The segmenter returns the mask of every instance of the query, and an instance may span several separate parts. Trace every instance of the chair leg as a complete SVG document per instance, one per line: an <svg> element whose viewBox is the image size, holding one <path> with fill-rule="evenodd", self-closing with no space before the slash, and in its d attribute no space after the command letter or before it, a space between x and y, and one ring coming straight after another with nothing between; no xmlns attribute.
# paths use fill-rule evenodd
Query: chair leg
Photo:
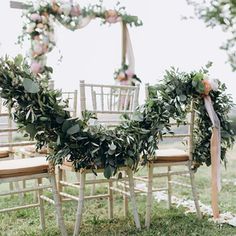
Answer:
<svg viewBox="0 0 236 236"><path fill-rule="evenodd" d="M191 185L191 187L194 201L197 214L198 218L200 219L202 218L202 214L200 208L198 196L195 184L194 174L192 170L191 170L189 166L189 170Z"/></svg>
<svg viewBox="0 0 236 236"><path fill-rule="evenodd" d="M80 227L82 219L82 216L84 204L85 187L86 172L81 172L80 175L80 183L79 198L77 210L76 217L76 219L74 231L74 236L78 236L79 235Z"/></svg>
<svg viewBox="0 0 236 236"><path fill-rule="evenodd" d="M127 217L128 215L128 196L124 194L123 197L123 205L124 213L124 217ZM128 188L126 186L126 181L124 181L124 191L127 192ZM126 173L124 173L125 176L124 177L126 178Z"/></svg>
<svg viewBox="0 0 236 236"><path fill-rule="evenodd" d="M55 176L56 175L50 174L49 179L52 186L52 190L55 203L56 212L58 227L59 225L62 236L67 236L67 232L65 226L63 217L62 212L61 203L57 188Z"/></svg>
<svg viewBox="0 0 236 236"><path fill-rule="evenodd" d="M10 181L9 186L10 191L13 191L14 189L14 185L12 181L11 183ZM11 198L12 197L15 195L11 194Z"/></svg>
<svg viewBox="0 0 236 236"><path fill-rule="evenodd" d="M36 202L38 201L38 194L36 190L33 194L33 201ZM35 182L34 185L37 186L38 185L38 181L37 180L33 181Z"/></svg>
<svg viewBox="0 0 236 236"><path fill-rule="evenodd" d="M171 169L171 166L168 166L168 174L167 179L168 193L168 206L169 210L171 207L172 193L171 177L170 173Z"/></svg>
<svg viewBox="0 0 236 236"><path fill-rule="evenodd" d="M43 190L41 189L37 191L38 197L39 206L40 218L40 224L43 231L45 231L45 219L44 204L43 199L41 199L41 197L43 194ZM37 180L38 184L38 188L42 183L42 179L41 178Z"/></svg>
<svg viewBox="0 0 236 236"><path fill-rule="evenodd" d="M153 165L154 164L150 163L148 165L148 178L147 195L146 212L145 223L145 227L149 228L150 226L151 219L152 203L152 191L153 185L152 187L153 183Z"/></svg>
<svg viewBox="0 0 236 236"><path fill-rule="evenodd" d="M91 189L90 195L94 195L95 193L95 183L93 183ZM96 175L92 174L92 180L96 180Z"/></svg>
<svg viewBox="0 0 236 236"><path fill-rule="evenodd" d="M64 191L63 190L61 182L63 179L62 180L63 176L63 170L59 167L61 166L58 166L57 171L57 186L60 198L62 201L62 195L61 197L60 192Z"/></svg>
<svg viewBox="0 0 236 236"><path fill-rule="evenodd" d="M141 229L137 207L135 198L134 185L134 180L132 171L129 167L127 170L127 173L129 181L130 198L133 210L134 222L135 220L136 227L137 229Z"/></svg>
<svg viewBox="0 0 236 236"><path fill-rule="evenodd" d="M62 175L63 181L67 182L65 181L67 181L67 177L66 170L62 170Z"/></svg>
<svg viewBox="0 0 236 236"><path fill-rule="evenodd" d="M108 215L109 219L112 219L113 217L113 190L110 188L113 187L113 182L111 179L108 184L108 192L109 196L108 201Z"/></svg>

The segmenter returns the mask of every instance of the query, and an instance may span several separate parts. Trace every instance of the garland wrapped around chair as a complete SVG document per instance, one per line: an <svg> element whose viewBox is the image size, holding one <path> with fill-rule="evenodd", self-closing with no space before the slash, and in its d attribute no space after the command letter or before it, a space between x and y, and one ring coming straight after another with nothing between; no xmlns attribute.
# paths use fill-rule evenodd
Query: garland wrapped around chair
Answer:
<svg viewBox="0 0 236 236"><path fill-rule="evenodd" d="M144 105L138 108L131 121L128 117L124 117L124 122L114 130L107 130L105 127L99 126L88 127L88 123L89 119L93 118L93 114L85 112L82 119L76 118L72 118L67 110L67 102L62 100L60 92L56 90L50 90L47 86L47 80L38 81L34 74L31 73L29 67L24 61L22 57L18 56L13 60L7 58L1 59L0 70L0 77L1 97L5 99L8 106L14 109L12 116L18 125L20 131L26 131L26 135L37 141L37 148L39 149L48 144L52 151L48 157L55 164L61 164L65 158L73 163L76 170L83 168L91 168L95 172L98 167L104 168L104 174L107 179L116 173L120 166L128 165L136 171L140 160L140 153L146 162L149 156L153 154L158 147L158 142L162 139L162 135L167 132L171 132L170 127L170 117L176 117L181 122L182 117L186 114L188 102L194 97L196 101L195 109L198 114L198 118L195 131L196 137L193 157L194 161L193 169L199 166L203 163L211 164L209 149L210 143L210 136L211 122L203 104L203 97L206 86L204 86L204 74L206 71L188 73L181 73L175 70L167 71L163 81L156 87L149 91L154 95ZM217 91L207 91L213 102L214 108L221 122L221 159L225 160L226 150L232 146L234 141L233 132L230 127L230 123L228 120L228 113L233 104L230 97L224 93L226 88L224 84L220 84Z"/></svg>

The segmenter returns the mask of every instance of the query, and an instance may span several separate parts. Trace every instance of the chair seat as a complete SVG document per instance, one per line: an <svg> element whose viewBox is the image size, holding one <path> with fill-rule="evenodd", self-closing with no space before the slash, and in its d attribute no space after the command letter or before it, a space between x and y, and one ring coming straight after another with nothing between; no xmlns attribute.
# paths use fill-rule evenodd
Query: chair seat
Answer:
<svg viewBox="0 0 236 236"><path fill-rule="evenodd" d="M0 166L0 178L16 177L21 176L33 175L34 174L46 173L48 170L49 165L48 164L45 157L34 157L36 158L17 159L11 160L1 161Z"/></svg>
<svg viewBox="0 0 236 236"><path fill-rule="evenodd" d="M39 150L36 151L36 147L34 146L27 146L29 147L25 147L20 150L24 151L29 152L33 154L38 153L39 154L43 154L47 155L48 153L48 152L47 148L43 148Z"/></svg>
<svg viewBox="0 0 236 236"><path fill-rule="evenodd" d="M178 162L187 161L189 160L189 156L185 151L178 149L162 149L160 150L156 150L155 155L151 160L155 162L165 163L168 162Z"/></svg>
<svg viewBox="0 0 236 236"><path fill-rule="evenodd" d="M3 150L5 149L0 149L0 158L5 158L9 157L11 152L7 149Z"/></svg>

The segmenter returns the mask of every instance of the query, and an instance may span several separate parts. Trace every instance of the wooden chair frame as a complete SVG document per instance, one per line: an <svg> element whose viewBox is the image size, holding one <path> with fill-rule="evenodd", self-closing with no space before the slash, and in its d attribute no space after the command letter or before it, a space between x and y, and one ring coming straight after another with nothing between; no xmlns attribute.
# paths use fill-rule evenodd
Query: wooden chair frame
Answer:
<svg viewBox="0 0 236 236"><path fill-rule="evenodd" d="M137 191L145 192L147 195L146 209L145 222L145 226L149 229L151 221L152 201L153 201L152 197L152 193L158 191L167 191L168 195L168 207L171 208L172 188L172 184L179 185L185 187L190 187L192 191L194 201L198 218L202 217L200 209L197 191L195 184L194 175L194 171L192 170L193 140L193 135L195 115L194 108L193 110L194 100L191 104L189 122L185 123L188 127L188 134L180 134L166 135L166 138L182 138L186 137L188 140L188 149L186 155L188 156L188 160L184 161L169 161L161 162L156 159L159 156L150 157L147 167L147 176L135 176L135 180L145 182L147 186L147 190L136 188ZM153 178L167 177L167 188L163 188L155 189L153 187ZM185 184L177 182L172 180L172 176L177 176L175 175L184 176L190 176L190 185ZM167 167L167 172L158 173L154 173L154 169L160 167ZM172 166L180 166L187 167L187 170L182 170L172 171ZM146 97L148 97L148 85L147 83L145 89L146 93ZM171 125L177 125L177 123L171 123ZM173 157L176 155L174 153ZM168 148L166 151L168 152Z"/></svg>
<svg viewBox="0 0 236 236"><path fill-rule="evenodd" d="M139 229L140 225L135 198L133 174L130 168L124 167L119 170L123 172L125 177L118 182L127 182L129 187L119 188L119 183L114 187L114 182L118 183L117 178L112 178L108 179L97 177L92 173L92 170L82 170L76 174L77 178L77 182L73 183L70 183L64 180L63 175L63 171L74 171L73 167L67 163L58 168L58 187L62 201L74 200L78 201L78 205L76 217L76 222L74 231L74 235L78 235L79 233L81 223L84 204L84 200L97 199L104 198L108 200L108 217L113 218L113 192L119 192L123 194L124 200L124 215L127 216L128 208L128 199L130 196L133 212L134 220L137 228ZM109 85L87 84L83 81L80 81L80 88L79 92L80 98L80 112L87 110L96 114L97 115L101 114L110 115L114 114L118 116L125 113L131 116L138 104L139 86L121 86ZM108 107L102 99L106 99L105 89L107 90L116 97L116 102L122 101L123 106L118 105L114 106L114 101L112 96L109 96ZM107 193L101 194L95 194L95 184L103 184L107 185ZM102 120L101 123L105 123L107 127L112 128L116 126L122 120L118 119L113 120ZM79 190L79 197L69 194L64 191L66 186L74 187ZM93 108L89 109L86 105L86 88L89 89L92 101L90 105ZM92 185L90 196L85 196L84 190L87 185ZM102 174L105 169L99 169L95 171ZM100 102L100 110L97 105L98 100L100 96L99 103ZM92 175L92 178L86 180L88 175ZM98 118L98 124L100 121Z"/></svg>
<svg viewBox="0 0 236 236"><path fill-rule="evenodd" d="M7 183L16 181L37 180L38 184L32 187L25 187L22 189L18 190L14 190L3 192L0 193L0 196L4 196L9 195L30 192L34 191L38 193L37 194L38 198L36 203L32 204L18 206L16 207L1 209L0 212L1 213L17 210L30 208L39 207L40 215L40 223L42 230L45 230L45 223L44 206L43 202L44 200L48 201L48 197L47 199L43 194L43 190L46 189L51 188L53 194L54 200L50 199L50 203L53 203L55 207L56 213L57 223L63 236L67 236L67 232L65 227L61 208L61 204L57 188L55 176L54 172L54 168L50 164L48 170L46 173L28 174L26 173L19 176L15 176L14 173L12 176L2 177L0 175L0 184L3 183ZM50 184L44 184L41 180L45 178L49 180ZM11 160L12 164L10 165L14 165L14 160ZM5 163L10 161L2 161L5 162ZM24 159L23 159L19 161L24 161Z"/></svg>

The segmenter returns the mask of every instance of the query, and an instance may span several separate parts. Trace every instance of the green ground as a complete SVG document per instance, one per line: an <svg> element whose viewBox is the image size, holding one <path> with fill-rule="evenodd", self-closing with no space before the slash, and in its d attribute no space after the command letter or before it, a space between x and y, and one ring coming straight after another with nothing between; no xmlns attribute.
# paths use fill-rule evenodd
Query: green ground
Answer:
<svg viewBox="0 0 236 236"><path fill-rule="evenodd" d="M184 209L176 208L175 207L171 210L167 210L166 206L166 202L154 203L152 223L150 230L144 229L145 203L145 196L137 196L138 210L143 228L140 232L136 231L132 219L131 212L128 218L123 218L122 207L122 198L118 193L115 198L115 217L112 221L107 219L107 208L105 200L94 201L94 200L86 202L81 235L115 235L121 235L168 236L195 236L199 235L204 236L236 236L236 228L228 225L217 225L208 221L208 217L204 217L202 220L198 220L194 214L185 214ZM37 209L30 209L7 213L0 214L0 236L24 236L43 235L52 236L59 235L55 222L53 208L46 203L46 215L47 231L44 233L41 232L39 226L39 215ZM223 170L223 179L228 181L223 183L223 188L220 194L220 207L222 212L229 211L236 213L236 185L232 183L236 181L235 171L236 167L236 147L228 153L228 166L227 170ZM201 201L205 204L210 204L210 169L206 167L202 167L198 171L196 175L197 184ZM74 202L63 203L63 209L65 217L66 225L70 235L72 235L75 217L76 203ZM0 208L10 206L19 202L18 195L12 198L0 198ZM190 190L176 187L173 194L179 197L191 197ZM32 201L32 195L28 194L25 199L28 203ZM9 186L1 185L0 191ZM161 184L165 183L163 181L157 181ZM101 188L97 191L102 191Z"/></svg>

